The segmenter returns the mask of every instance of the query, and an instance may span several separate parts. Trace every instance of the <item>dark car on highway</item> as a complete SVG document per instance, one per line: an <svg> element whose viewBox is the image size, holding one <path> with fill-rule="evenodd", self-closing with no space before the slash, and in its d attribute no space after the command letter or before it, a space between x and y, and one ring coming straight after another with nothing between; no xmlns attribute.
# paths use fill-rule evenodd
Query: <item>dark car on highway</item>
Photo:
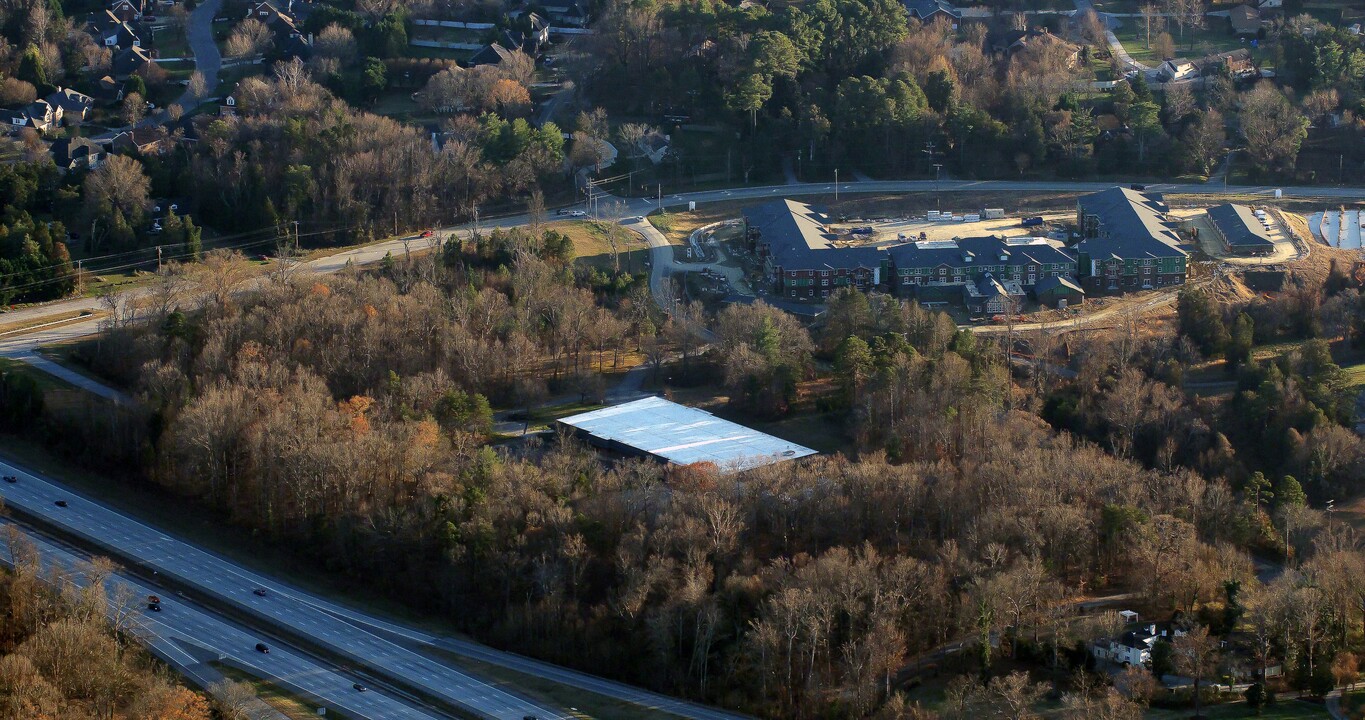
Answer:
<svg viewBox="0 0 1365 720"><path fill-rule="evenodd" d="M259 652L265 654L269 654L270 650L268 646L263 643L257 643L254 648Z"/></svg>
<svg viewBox="0 0 1365 720"><path fill-rule="evenodd" d="M364 692L368 689L365 686L359 683L354 683L353 686L354 689L360 692Z"/></svg>
<svg viewBox="0 0 1365 720"><path fill-rule="evenodd" d="M266 597L268 593L264 588L258 588L253 590L253 594L262 597Z"/></svg>
<svg viewBox="0 0 1365 720"><path fill-rule="evenodd" d="M17 476L9 475L3 477L4 482L11 483L17 483L18 480Z"/></svg>
<svg viewBox="0 0 1365 720"><path fill-rule="evenodd" d="M55 505L63 508L68 507L68 502L65 500L55 500Z"/></svg>

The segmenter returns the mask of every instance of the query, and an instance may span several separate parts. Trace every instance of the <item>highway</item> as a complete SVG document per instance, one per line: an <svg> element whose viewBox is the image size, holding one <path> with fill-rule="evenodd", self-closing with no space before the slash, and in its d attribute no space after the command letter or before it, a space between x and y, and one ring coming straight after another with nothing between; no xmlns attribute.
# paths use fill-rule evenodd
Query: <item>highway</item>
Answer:
<svg viewBox="0 0 1365 720"><path fill-rule="evenodd" d="M290 642L311 645L389 683L489 719L520 720L529 715L542 720L566 720L569 716L508 692L411 649L424 647L482 661L654 710L696 720L742 720L745 716L671 697L467 641L428 633L335 603L233 563L97 503L9 461L0 461L0 474L19 476L18 483L0 485L0 496L7 506L16 508L96 547L125 565L139 567L212 598L216 604L230 608L239 620L287 637ZM67 508L55 505L58 499L67 500ZM241 645L249 652L255 640ZM265 589L264 598L255 594L256 589Z"/></svg>
<svg viewBox="0 0 1365 720"><path fill-rule="evenodd" d="M337 607L281 582L260 575L99 504L9 462L0 462L0 475L18 475L18 482L0 485L0 494L5 504L96 547L120 563L157 573L169 584L181 584L250 620L250 624L287 637L290 642L308 645L360 667L391 684L479 717L495 720L521 720L529 715L542 720L558 720L567 716L416 653L356 621L358 612L342 618L335 613ZM226 644L241 648L251 657L256 640L247 635L227 636ZM290 678L293 668L279 667L287 673L270 677ZM179 615L169 604L163 614ZM270 658L251 658L275 662L273 651ZM67 507L56 506L58 500L66 501ZM289 661L288 652L279 655Z"/></svg>
<svg viewBox="0 0 1365 720"><path fill-rule="evenodd" d="M232 666L259 678L268 678L297 696L347 716L369 720L433 720L437 717L377 689L356 690L354 685L363 678L344 675L323 662L276 640L223 620L186 599L147 584L118 571L105 581L111 622L133 633L151 652L188 677L207 685L223 676L209 662ZM89 585L84 569L91 558L58 542L20 528L20 532L37 553L44 575L82 587ZM282 714L261 702L250 711L257 720L284 718ZM116 602L118 586L126 587L135 602L130 606ZM162 598L161 612L147 610L145 599L151 594ZM255 644L264 640L271 651L267 654L255 651ZM12 567L11 546L0 561ZM0 525L14 525L6 519Z"/></svg>

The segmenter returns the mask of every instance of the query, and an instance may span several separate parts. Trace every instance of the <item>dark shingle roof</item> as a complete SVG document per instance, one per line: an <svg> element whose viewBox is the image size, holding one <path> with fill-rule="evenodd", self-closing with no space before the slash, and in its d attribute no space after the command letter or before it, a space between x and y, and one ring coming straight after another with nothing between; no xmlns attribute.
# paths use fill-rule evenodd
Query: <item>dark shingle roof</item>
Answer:
<svg viewBox="0 0 1365 720"><path fill-rule="evenodd" d="M1244 205L1227 203L1207 209L1207 213L1218 230L1232 247L1273 247L1273 242L1269 237L1262 224L1251 209Z"/></svg>
<svg viewBox="0 0 1365 720"><path fill-rule="evenodd" d="M1159 195L1139 192L1124 188L1116 187L1082 196L1077 200L1084 215L1097 215L1103 229L1102 237L1083 239L1076 249L1098 259L1111 257L1124 258L1150 258L1188 256L1179 246L1179 236L1165 222L1162 216L1169 210Z"/></svg>
<svg viewBox="0 0 1365 720"><path fill-rule="evenodd" d="M905 0L906 7L910 14L922 20L930 17L937 12L942 12L956 19L961 19L961 11L955 8L945 0Z"/></svg>
<svg viewBox="0 0 1365 720"><path fill-rule="evenodd" d="M1057 275L1055 276L1050 276L1040 279L1035 286L1035 293L1042 294L1060 288L1083 294L1084 290L1073 280L1069 276Z"/></svg>
<svg viewBox="0 0 1365 720"><path fill-rule="evenodd" d="M743 213L749 228L759 230L759 242L767 245L774 264L787 269L851 268L860 266L870 268L879 267L886 251L876 248L837 248L832 245L837 236L826 230L830 219L824 210L794 200L784 199L747 208Z"/></svg>

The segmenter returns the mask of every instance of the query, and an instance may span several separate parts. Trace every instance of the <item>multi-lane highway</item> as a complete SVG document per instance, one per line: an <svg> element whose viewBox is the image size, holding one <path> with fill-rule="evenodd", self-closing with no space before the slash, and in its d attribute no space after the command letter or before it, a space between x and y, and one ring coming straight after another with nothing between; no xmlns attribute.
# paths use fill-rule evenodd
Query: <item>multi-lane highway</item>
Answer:
<svg viewBox="0 0 1365 720"><path fill-rule="evenodd" d="M466 641L437 635L374 616L328 600L253 571L97 503L9 461L0 461L0 474L18 476L18 482L0 484L0 496L7 505L146 573L154 572L168 584L182 586L211 601L212 609L231 612L235 623L262 629L365 670L368 675L414 693L427 701L460 708L481 717L514 720L530 717L546 720L568 717L563 713L489 683L413 649L424 648L478 660L640 706L642 710L698 720L740 720L744 716L652 692ZM255 646L247 637L239 638L246 651ZM231 646L239 640L222 640Z"/></svg>
<svg viewBox="0 0 1365 720"><path fill-rule="evenodd" d="M6 505L97 548L126 565L157 573L167 584L183 586L233 612L245 622L360 667L391 684L420 695L425 700L463 710L476 716L501 720L520 720L529 716L547 720L563 717L559 712L509 692L411 650L355 621L359 614L340 618L331 604L271 578L260 575L99 504L13 464L0 461L0 474L18 476L18 482L0 484L0 494ZM246 650L254 651L255 641L242 636Z"/></svg>
<svg viewBox="0 0 1365 720"><path fill-rule="evenodd" d="M137 637L155 654L186 675L209 683L219 674L209 663L231 666L258 677L266 678L319 706L353 717L374 720L431 720L444 716L431 714L381 690L365 687L362 677L345 675L326 663L273 638L226 621L200 607L191 600L146 583L123 572L115 572L105 583L110 602L110 620ZM90 557L53 539L20 529L21 534L37 553L45 576L84 587L88 582L86 570ZM263 704L253 709L252 715L259 719L284 717ZM154 594L162 600L160 612L147 609L145 599ZM133 600L130 606L120 602L119 586L125 587ZM255 644L264 642L271 652L257 652ZM11 564L9 553L2 554L0 562ZM0 525L13 524L5 519ZM355 688L359 683L366 691Z"/></svg>

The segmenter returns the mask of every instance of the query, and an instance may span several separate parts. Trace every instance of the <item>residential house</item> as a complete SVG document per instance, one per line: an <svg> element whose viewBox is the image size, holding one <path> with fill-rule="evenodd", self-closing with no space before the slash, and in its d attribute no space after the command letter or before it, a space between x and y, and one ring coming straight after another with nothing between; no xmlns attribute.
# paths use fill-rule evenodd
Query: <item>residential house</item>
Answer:
<svg viewBox="0 0 1365 720"><path fill-rule="evenodd" d="M102 13L98 13L94 15L87 21L86 30L95 40L97 44L113 49L123 49L133 47L142 47L141 32L132 22L123 20L111 10L107 9Z"/></svg>
<svg viewBox="0 0 1365 720"><path fill-rule="evenodd" d="M122 132L113 138L112 149L116 152L125 152L144 155L153 154L159 154L168 150L171 145L170 139L162 127L142 127Z"/></svg>
<svg viewBox="0 0 1365 720"><path fill-rule="evenodd" d="M92 92L92 99L101 106L111 106L120 103L124 96L124 86L122 82L117 81L111 76L106 75L100 78Z"/></svg>
<svg viewBox="0 0 1365 720"><path fill-rule="evenodd" d="M1165 61L1158 67L1158 74L1163 82L1181 81L1196 78L1199 74L1199 70L1193 62L1183 60L1174 59Z"/></svg>
<svg viewBox="0 0 1365 720"><path fill-rule="evenodd" d="M1226 203L1207 209L1207 216L1225 250L1231 254L1245 256L1262 256L1272 254L1274 250L1274 243L1268 232L1268 221L1264 221L1250 208L1242 204Z"/></svg>
<svg viewBox="0 0 1365 720"><path fill-rule="evenodd" d="M1092 644L1091 653L1098 660L1111 662L1123 666L1145 666L1150 664L1152 648L1158 638L1155 634L1145 628L1137 630L1127 631L1117 638L1104 638Z"/></svg>
<svg viewBox="0 0 1365 720"><path fill-rule="evenodd" d="M1077 255L1078 278L1087 295L1114 294L1183 284L1186 278L1188 253L1180 247L1180 237L1165 219L1169 209L1159 195L1115 187L1078 198L1078 227L1082 240L1073 248Z"/></svg>
<svg viewBox="0 0 1365 720"><path fill-rule="evenodd" d="M108 154L106 148L95 141L82 137L60 139L52 143L50 152L57 167L63 171L82 170L89 170L97 168Z"/></svg>
<svg viewBox="0 0 1365 720"><path fill-rule="evenodd" d="M219 117L225 117L237 115L237 102L234 96L229 95L225 97L219 105Z"/></svg>
<svg viewBox="0 0 1365 720"><path fill-rule="evenodd" d="M946 18L952 22L953 27L957 27L962 18L962 12L945 0L905 0L905 4L910 17L917 19L926 24L931 22L940 17Z"/></svg>
<svg viewBox="0 0 1365 720"><path fill-rule="evenodd" d="M650 132L636 142L637 149L655 165L659 164L667 154L670 146L670 136L659 132Z"/></svg>
<svg viewBox="0 0 1365 720"><path fill-rule="evenodd" d="M539 7L554 24L563 27L586 27L588 20L588 0L552 0L552 4L545 5Z"/></svg>
<svg viewBox="0 0 1365 720"><path fill-rule="evenodd" d="M121 20L125 22L133 22L141 19L151 3L144 3L143 0L114 0L109 3L108 11Z"/></svg>
<svg viewBox="0 0 1365 720"><path fill-rule="evenodd" d="M765 276L773 292L791 300L822 301L842 287L855 287L861 290L869 290L883 285L883 272L890 263L886 251L869 247L838 247L838 236L829 229L830 218L824 210L796 201L784 199L744 209L746 238L764 264Z"/></svg>
<svg viewBox="0 0 1365 720"><path fill-rule="evenodd" d="M1259 9L1245 5L1239 5L1229 10L1229 24L1234 35L1241 37L1256 37L1262 29L1261 13Z"/></svg>
<svg viewBox="0 0 1365 720"><path fill-rule="evenodd" d="M78 125L86 119L94 107L95 99L89 96L73 90L72 88L59 88L44 99L50 105L61 108L63 122L68 125Z"/></svg>
<svg viewBox="0 0 1365 720"><path fill-rule="evenodd" d="M468 61L469 66L472 67L483 65L499 65L505 60L511 57L513 53L518 51L508 49L501 44L495 42L485 46L474 54Z"/></svg>
<svg viewBox="0 0 1365 720"><path fill-rule="evenodd" d="M292 2L288 5L286 10L282 10L273 3L268 0L250 6L246 17L257 19L270 28L274 36L274 47L277 53L284 57L306 57L311 54L312 43L311 37L304 34L299 26L299 20L292 12Z"/></svg>
<svg viewBox="0 0 1365 720"><path fill-rule="evenodd" d="M1021 53L1056 53L1063 57L1067 67L1075 67L1079 62L1081 47L1053 34L1046 28L1021 31L1012 31L1005 34L992 46L1012 57Z"/></svg>
<svg viewBox="0 0 1365 720"><path fill-rule="evenodd" d="M20 107L4 109L0 117L9 131L13 132L24 127L31 127L40 133L46 133L54 129L61 121L63 112L61 106L54 106L46 101L40 99Z"/></svg>
<svg viewBox="0 0 1365 720"><path fill-rule="evenodd" d="M1257 70L1253 62L1250 51L1244 47L1233 50L1209 55L1195 62L1201 76L1224 76L1238 78L1257 74Z"/></svg>
<svg viewBox="0 0 1365 720"><path fill-rule="evenodd" d="M114 76L120 80L126 80L140 70L148 66L152 61L150 55L140 47L130 47L121 50L114 54L111 66Z"/></svg>

